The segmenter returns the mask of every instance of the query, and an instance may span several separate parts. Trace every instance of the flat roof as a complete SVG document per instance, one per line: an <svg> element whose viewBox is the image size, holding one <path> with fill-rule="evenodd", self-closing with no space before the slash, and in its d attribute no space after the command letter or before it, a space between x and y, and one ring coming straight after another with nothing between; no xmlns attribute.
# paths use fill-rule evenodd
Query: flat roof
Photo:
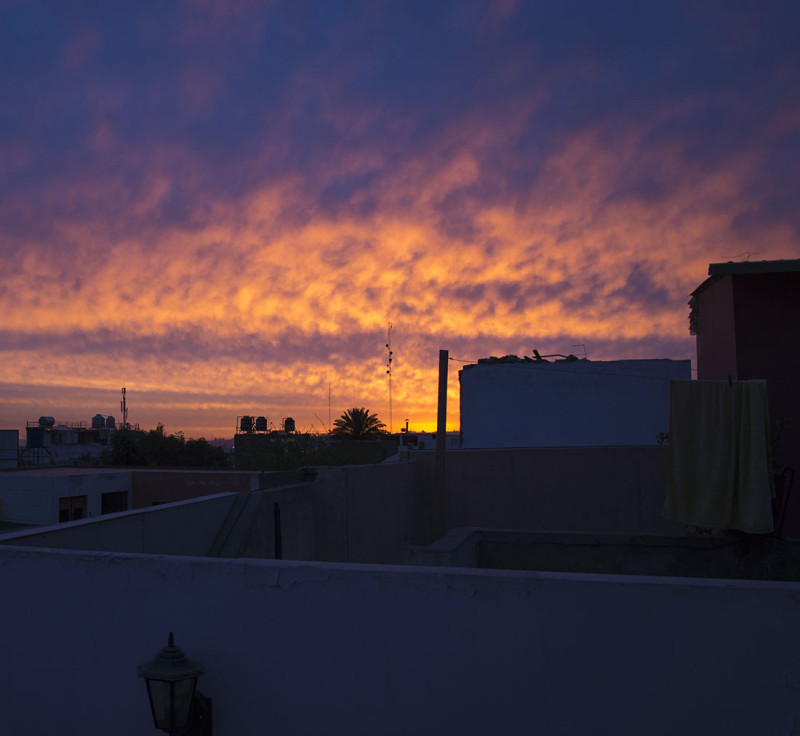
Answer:
<svg viewBox="0 0 800 736"><path fill-rule="evenodd" d="M233 474L246 475L258 474L263 471L231 468L189 468L121 466L63 466L35 465L0 469L0 471L30 476L68 476L101 475L128 473L134 471L138 473L149 473L194 474L201 473L207 475L229 475ZM264 471L268 473L278 473L284 471Z"/></svg>
<svg viewBox="0 0 800 736"><path fill-rule="evenodd" d="M53 466L46 465L38 466L22 466L2 469L8 474L43 477L64 476L102 475L117 474L126 472L130 472L131 468L107 467Z"/></svg>
<svg viewBox="0 0 800 736"><path fill-rule="evenodd" d="M33 527L33 525L26 524L1 520L0 521L0 534L11 533L11 532L22 531Z"/></svg>
<svg viewBox="0 0 800 736"><path fill-rule="evenodd" d="M708 276L725 275L770 273L787 272L795 272L800 271L800 259L781 259L783 260L759 261L751 261L716 263L709 263Z"/></svg>
<svg viewBox="0 0 800 736"><path fill-rule="evenodd" d="M639 358L608 360L590 360L584 357L547 355L536 358L528 356L505 355L501 357L493 356L478 359L476 363L465 364L459 371L463 372L481 366L511 365L517 366L522 365L534 367L558 367L562 366L590 370L594 368L628 368L638 370L645 364L666 366L681 363L689 363L690 359L654 358Z"/></svg>
<svg viewBox="0 0 800 736"><path fill-rule="evenodd" d="M689 331L691 335L696 335L697 317L697 304L696 297L703 291L711 285L727 275L747 275L800 272L800 259L783 259L767 261L751 261L716 263L709 264L708 271L709 276L691 293L688 304L690 308L689 323Z"/></svg>

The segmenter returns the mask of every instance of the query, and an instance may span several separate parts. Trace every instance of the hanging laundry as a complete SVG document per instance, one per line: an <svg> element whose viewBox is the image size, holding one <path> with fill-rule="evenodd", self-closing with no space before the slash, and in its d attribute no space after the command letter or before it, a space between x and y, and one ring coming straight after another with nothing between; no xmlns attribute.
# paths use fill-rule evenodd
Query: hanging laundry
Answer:
<svg viewBox="0 0 800 736"><path fill-rule="evenodd" d="M670 519L704 528L733 529L751 533L767 533L773 530L771 500L775 495L770 442L766 381L690 381L672 380L670 386L669 470L664 514Z"/></svg>

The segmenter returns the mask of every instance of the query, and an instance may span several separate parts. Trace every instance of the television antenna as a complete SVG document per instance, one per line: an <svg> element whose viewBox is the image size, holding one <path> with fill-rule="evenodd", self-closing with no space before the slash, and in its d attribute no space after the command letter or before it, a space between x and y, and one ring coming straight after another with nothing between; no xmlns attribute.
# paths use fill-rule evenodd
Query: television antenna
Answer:
<svg viewBox="0 0 800 736"><path fill-rule="evenodd" d="M391 348L391 341L392 323L388 322L386 347L387 353L387 368L386 372L388 376L389 406L389 425L390 435L393 431L393 420L392 413L393 409L392 402L392 372L393 352Z"/></svg>
<svg viewBox="0 0 800 736"><path fill-rule="evenodd" d="M126 389L123 382L123 386L121 390L121 398L120 407L122 414L122 424L123 428L127 429L128 425L127 420L128 412L126 400Z"/></svg>

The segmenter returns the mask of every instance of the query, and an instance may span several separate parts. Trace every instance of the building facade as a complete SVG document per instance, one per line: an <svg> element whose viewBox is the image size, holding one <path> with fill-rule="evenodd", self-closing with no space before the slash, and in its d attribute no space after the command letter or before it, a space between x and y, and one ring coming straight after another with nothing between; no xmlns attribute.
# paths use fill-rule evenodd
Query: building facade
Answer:
<svg viewBox="0 0 800 736"><path fill-rule="evenodd" d="M708 278L692 293L690 303L690 333L696 336L698 380L745 380L764 379L768 382L769 408L775 468L778 479L778 506L782 505L791 477L800 466L800 259L771 261L714 263L709 265ZM800 534L800 502L790 499L786 511L785 535L794 536Z"/></svg>
<svg viewBox="0 0 800 736"><path fill-rule="evenodd" d="M690 360L641 360L595 361L580 359L556 361L511 359L507 358L483 360L465 367L459 373L461 388L461 424L463 448L555 447L636 445L656 445L669 427L669 380L691 378Z"/></svg>

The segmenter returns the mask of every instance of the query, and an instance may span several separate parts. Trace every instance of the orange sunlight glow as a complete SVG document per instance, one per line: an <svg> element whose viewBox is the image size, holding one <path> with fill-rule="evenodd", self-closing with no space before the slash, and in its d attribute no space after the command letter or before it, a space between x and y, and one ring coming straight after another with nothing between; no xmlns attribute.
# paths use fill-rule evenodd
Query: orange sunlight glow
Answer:
<svg viewBox="0 0 800 736"><path fill-rule="evenodd" d="M412 430L435 430L438 348L464 361L494 354L573 351L575 343L586 344L590 358L662 357L689 358L693 349L686 325L688 293L704 278L706 263L751 245L732 228L730 201L740 196L736 183L750 162L744 154L721 171L670 191L654 204L634 197L609 199L605 181L621 178L639 154L635 139L608 148L596 134L577 135L551 156L540 182L501 205L469 194L470 188L491 172L482 171L475 150L495 144L500 125L463 120L451 132L454 142L432 156L421 154L375 182L373 209L336 212L317 210L300 180L289 175L236 201L195 201L186 219L192 226L155 226L132 235L118 231L103 217L56 221L48 237L64 245L52 258L37 258L38 247L24 249L5 274L0 303L6 327L20 342L4 351L5 384L38 390L38 401L7 398L5 415L18 423L45 413L73 412L63 420L87 418L96 411L113 414L122 379L127 383L132 420L151 427L160 421L191 436L231 435L237 415L294 416L300 429L319 432L327 423L330 385L333 419L350 406L366 406L390 423L384 343L387 320L394 323L393 429L409 419ZM123 217L154 221L175 183L168 172L181 150L163 150L146 184L136 193L119 191L131 205ZM457 194L471 225L460 230L442 226L442 205ZM458 429L458 363L450 363L448 429ZM86 199L123 186L113 179L75 183ZM791 233L778 229L770 233L773 257L791 253ZM380 155L367 151L352 169L372 170L381 165ZM680 347L672 353L653 355L647 346L652 337ZM647 155L670 167L670 150Z"/></svg>

